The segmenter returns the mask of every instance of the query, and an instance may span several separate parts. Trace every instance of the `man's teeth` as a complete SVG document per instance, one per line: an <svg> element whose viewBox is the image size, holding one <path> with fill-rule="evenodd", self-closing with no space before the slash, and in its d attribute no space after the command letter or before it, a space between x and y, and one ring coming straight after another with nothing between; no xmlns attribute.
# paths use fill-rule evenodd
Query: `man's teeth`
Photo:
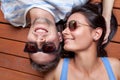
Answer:
<svg viewBox="0 0 120 80"><path fill-rule="evenodd" d="M39 29L37 30L35 31L37 32L47 32L45 30Z"/></svg>

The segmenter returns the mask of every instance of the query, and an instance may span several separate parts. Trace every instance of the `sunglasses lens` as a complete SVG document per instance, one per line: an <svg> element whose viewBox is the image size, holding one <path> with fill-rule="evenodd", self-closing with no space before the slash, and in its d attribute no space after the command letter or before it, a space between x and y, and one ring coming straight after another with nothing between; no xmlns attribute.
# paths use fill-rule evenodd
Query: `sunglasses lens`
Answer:
<svg viewBox="0 0 120 80"><path fill-rule="evenodd" d="M37 44L33 42L29 42L27 43L26 43L25 47L24 52L32 53L36 53L37 51Z"/></svg>
<svg viewBox="0 0 120 80"><path fill-rule="evenodd" d="M42 48L43 52L48 53L50 53L55 52L56 48L55 44L51 42L47 42L49 43L45 43Z"/></svg>
<svg viewBox="0 0 120 80"><path fill-rule="evenodd" d="M72 32L73 31L77 28L77 22L73 20L69 22L69 28Z"/></svg>

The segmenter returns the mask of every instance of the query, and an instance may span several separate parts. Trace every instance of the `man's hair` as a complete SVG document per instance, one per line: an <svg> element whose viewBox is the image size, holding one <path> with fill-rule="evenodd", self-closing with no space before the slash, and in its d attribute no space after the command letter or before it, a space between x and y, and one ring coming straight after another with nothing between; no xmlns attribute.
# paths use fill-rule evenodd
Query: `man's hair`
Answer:
<svg viewBox="0 0 120 80"><path fill-rule="evenodd" d="M30 60L30 64L31 62L32 67L40 72L45 73L49 72L56 68L56 67L58 64L61 57L62 45L60 42L59 46L59 50L55 53L51 55L55 55L55 59L54 59L51 61L44 64L39 64L34 61L30 58L29 57ZM44 54L46 54L45 52Z"/></svg>
<svg viewBox="0 0 120 80"><path fill-rule="evenodd" d="M53 68L54 70L57 65L60 59L60 56L55 56L57 57L53 60L45 64L41 64L35 63L30 57L30 62L33 68L43 73L49 72L53 70Z"/></svg>

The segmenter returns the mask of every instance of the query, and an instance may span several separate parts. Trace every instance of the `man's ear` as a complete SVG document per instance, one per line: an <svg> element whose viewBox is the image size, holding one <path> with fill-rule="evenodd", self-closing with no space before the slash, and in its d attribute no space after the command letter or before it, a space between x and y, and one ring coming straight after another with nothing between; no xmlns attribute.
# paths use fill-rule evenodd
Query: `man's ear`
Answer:
<svg viewBox="0 0 120 80"><path fill-rule="evenodd" d="M62 33L60 32L58 32L58 34L60 42L64 41L63 40Z"/></svg>
<svg viewBox="0 0 120 80"><path fill-rule="evenodd" d="M99 40L102 35L103 31L102 28L98 27L99 28L94 29L93 34L93 38L95 41Z"/></svg>

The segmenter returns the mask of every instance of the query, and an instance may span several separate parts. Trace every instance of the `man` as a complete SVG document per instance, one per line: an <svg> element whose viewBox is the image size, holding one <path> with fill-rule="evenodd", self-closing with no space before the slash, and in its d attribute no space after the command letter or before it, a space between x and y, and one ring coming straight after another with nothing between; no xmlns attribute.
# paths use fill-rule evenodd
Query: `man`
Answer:
<svg viewBox="0 0 120 80"><path fill-rule="evenodd" d="M57 30L56 23L55 25L53 17L54 16L51 15L47 16L47 18L41 17L34 19L33 23L31 25L28 35L28 42L26 44L24 51L29 53L31 63L33 66L34 67L41 72L44 72L52 70L57 64L59 60L60 56L61 47L62 37L61 32L58 32Z"/></svg>

